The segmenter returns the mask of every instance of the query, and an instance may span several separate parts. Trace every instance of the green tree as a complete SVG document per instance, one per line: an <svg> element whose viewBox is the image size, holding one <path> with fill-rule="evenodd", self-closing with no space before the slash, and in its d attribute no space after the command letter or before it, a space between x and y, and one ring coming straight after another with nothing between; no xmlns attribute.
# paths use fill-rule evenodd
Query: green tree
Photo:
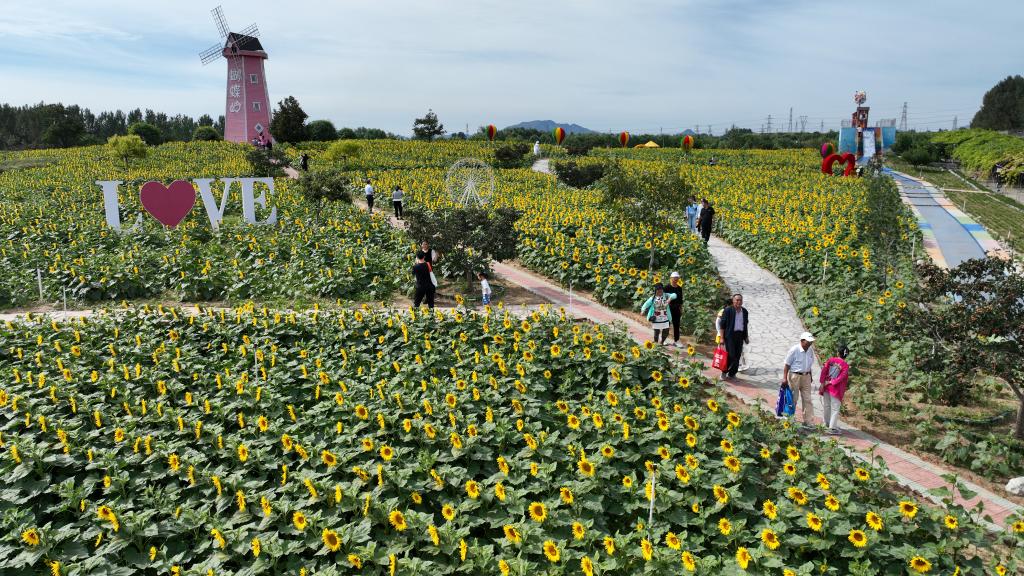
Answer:
<svg viewBox="0 0 1024 576"><path fill-rule="evenodd" d="M321 212L328 202L343 202L351 205L352 200L348 179L342 176L336 171L323 171L305 172L298 182L298 189L305 199L315 206L315 220L319 225Z"/></svg>
<svg viewBox="0 0 1024 576"><path fill-rule="evenodd" d="M159 145L162 141L161 131L154 125L144 122L135 122L128 127L127 132L130 135L137 135L148 145Z"/></svg>
<svg viewBox="0 0 1024 576"><path fill-rule="evenodd" d="M494 151L495 163L496 167L503 168L518 168L525 167L528 161L527 156L530 152L530 146L524 143L511 143L497 147Z"/></svg>
<svg viewBox="0 0 1024 576"><path fill-rule="evenodd" d="M271 122L270 131L276 140L282 142L294 143L306 140L307 136L305 122L308 117L294 96L290 96L279 102Z"/></svg>
<svg viewBox="0 0 1024 576"><path fill-rule="evenodd" d="M442 275L449 277L463 276L469 284L474 280L476 272L489 270L491 260L501 261L515 259L518 234L514 225L522 213L512 208L501 208L491 211L475 208L444 209L435 211L410 210L405 213L409 235L418 240L429 240L432 248L441 254L439 269Z"/></svg>
<svg viewBox="0 0 1024 576"><path fill-rule="evenodd" d="M626 220L642 223L650 227L655 235L674 228L680 220L679 210L686 205L691 188L682 178L677 166L658 165L633 174L627 173L618 161L607 165L602 182L602 205L623 214ZM655 268L655 247L652 241L651 246L648 273Z"/></svg>
<svg viewBox="0 0 1024 576"><path fill-rule="evenodd" d="M553 163L552 167L559 181L576 188L585 188L600 180L604 176L605 168L604 163L579 163L570 160Z"/></svg>
<svg viewBox="0 0 1024 576"><path fill-rule="evenodd" d="M55 147L68 147L78 145L85 131L84 123L77 107L71 108L59 104L49 107L51 117L50 122L42 135L42 141L46 146Z"/></svg>
<svg viewBox="0 0 1024 576"><path fill-rule="evenodd" d="M217 141L222 140L222 135L211 125L200 125L195 130L192 137L193 141Z"/></svg>
<svg viewBox="0 0 1024 576"><path fill-rule="evenodd" d="M276 147L270 150L251 148L246 152L246 158L254 175L260 177L280 177L284 176L284 167L289 166L289 159L280 148Z"/></svg>
<svg viewBox="0 0 1024 576"><path fill-rule="evenodd" d="M140 136L132 134L123 136L111 136L107 142L107 146L113 155L121 159L127 169L131 160L145 158L148 153L148 148L146 144Z"/></svg>
<svg viewBox="0 0 1024 576"><path fill-rule="evenodd" d="M324 154L324 158L329 161L340 162L343 166L350 160L361 156L361 149L359 145L353 142L347 141L337 141L330 145Z"/></svg>
<svg viewBox="0 0 1024 576"><path fill-rule="evenodd" d="M939 400L951 405L963 404L975 391L971 387L975 374L980 373L999 378L1005 382L1019 402L1016 420L1012 432L1014 437L1024 440L1024 365L1020 360L1024 355L1024 277L1017 271L1014 262L995 258L969 260L950 270L940 268L929 262L918 267L922 285L902 313L900 325L908 337L924 337L932 347L923 346L916 358L918 368L936 374L932 385L940 388Z"/></svg>
<svg viewBox="0 0 1024 576"><path fill-rule="evenodd" d="M333 123L328 120L317 120L309 123L306 127L307 139L313 141L332 141L338 139L338 133Z"/></svg>
<svg viewBox="0 0 1024 576"><path fill-rule="evenodd" d="M436 114L430 109L424 117L415 119L413 126L414 138L429 141L437 137L442 136L445 132L444 126L440 123Z"/></svg>
<svg viewBox="0 0 1024 576"><path fill-rule="evenodd" d="M1018 75L1007 77L998 83L984 95L982 105L972 120L971 127L995 130L1015 130L1024 129L1024 76Z"/></svg>

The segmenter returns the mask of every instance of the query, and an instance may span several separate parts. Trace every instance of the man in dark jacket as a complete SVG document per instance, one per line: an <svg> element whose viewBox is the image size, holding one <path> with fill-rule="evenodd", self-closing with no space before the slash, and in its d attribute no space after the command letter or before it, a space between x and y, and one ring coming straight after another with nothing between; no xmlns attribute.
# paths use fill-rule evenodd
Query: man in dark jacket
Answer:
<svg viewBox="0 0 1024 576"><path fill-rule="evenodd" d="M714 208L710 204L706 198L702 200L702 208L700 212L698 226L699 231L706 245L709 241L713 226L713 220L715 212Z"/></svg>
<svg viewBox="0 0 1024 576"><path fill-rule="evenodd" d="M732 298L732 305L726 308L722 314L721 323L724 343L728 354L728 365L722 376L723 380L735 378L738 370L744 344L749 342L749 313L743 306L743 296L735 293Z"/></svg>
<svg viewBox="0 0 1024 576"><path fill-rule="evenodd" d="M416 263L412 268L412 273L415 279L415 284L414 307L418 309L425 298L428 309L433 309L436 290L431 275L431 269L429 264L419 255L417 254Z"/></svg>

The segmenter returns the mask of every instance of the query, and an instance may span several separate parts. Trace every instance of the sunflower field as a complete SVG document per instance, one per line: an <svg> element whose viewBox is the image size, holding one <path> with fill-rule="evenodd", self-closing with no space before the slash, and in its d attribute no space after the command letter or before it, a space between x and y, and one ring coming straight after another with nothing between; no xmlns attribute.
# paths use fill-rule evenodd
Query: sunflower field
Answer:
<svg viewBox="0 0 1024 576"><path fill-rule="evenodd" d="M125 168L101 146L4 154L5 158L42 158L44 165L0 172L0 307L5 308L39 300L36 270L40 272L44 300L90 302L146 298L167 298L190 301L262 299L268 301L385 299L405 279L408 245L402 233L350 206L332 206L321 224L313 224L313 210L284 178L275 180L275 194L269 202L278 210L279 224L260 228L241 222L237 187L228 199L225 221L216 235L210 228L200 200L178 228L167 230L146 214L135 231L115 233L104 222L102 193L95 180L123 180L120 190L122 220L129 227L142 212L137 188L143 181L248 175L250 168L244 157L245 146L222 142L202 143L170 143L151 149L148 157ZM222 183L214 181L214 194L219 200Z"/></svg>
<svg viewBox="0 0 1024 576"><path fill-rule="evenodd" d="M674 365L652 345L637 346L618 328L572 323L561 312L543 309L519 318L499 308L428 313L369 307L337 312L283 312L251 305L237 309L143 307L62 323L31 316L5 325L0 337L0 468L7 483L0 491L0 570L5 573L96 574L389 574L778 574L1007 574L1021 567L1024 521L1012 525L997 548L961 507L933 508L891 491L884 471L851 461L834 445L806 440L783 423L738 414L705 387L700 364Z"/></svg>

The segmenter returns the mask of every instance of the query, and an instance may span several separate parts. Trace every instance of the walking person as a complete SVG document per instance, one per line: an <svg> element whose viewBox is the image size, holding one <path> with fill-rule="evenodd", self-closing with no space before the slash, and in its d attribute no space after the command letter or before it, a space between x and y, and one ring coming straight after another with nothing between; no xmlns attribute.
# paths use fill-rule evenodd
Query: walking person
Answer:
<svg viewBox="0 0 1024 576"><path fill-rule="evenodd" d="M541 152L541 147L539 141L535 141L535 143L533 147L533 155L536 156L540 156Z"/></svg>
<svg viewBox="0 0 1024 576"><path fill-rule="evenodd" d="M669 303L669 310L673 331L673 346L680 347L679 341L680 335L681 308L683 292L679 272L673 271L670 276L670 285L664 288L665 292L674 296Z"/></svg>
<svg viewBox="0 0 1024 576"><path fill-rule="evenodd" d="M364 190L366 198L366 202L368 207L368 211L372 213L374 205L374 188L371 183L371 182L368 178L365 183L365 186Z"/></svg>
<svg viewBox="0 0 1024 576"><path fill-rule="evenodd" d="M838 423L842 401L848 386L849 366L845 359L848 354L848 348L844 345L839 348L836 355L827 360L821 369L819 381L822 385L818 392L822 396L823 418L823 424L827 427L829 435L840 435L841 433Z"/></svg>
<svg viewBox="0 0 1024 576"><path fill-rule="evenodd" d="M437 264L439 257L437 251L432 249L429 241L425 240L421 242L420 247L416 254L417 259L421 257L432 266Z"/></svg>
<svg viewBox="0 0 1024 576"><path fill-rule="evenodd" d="M309 165L309 156L307 153L303 153L300 158L300 166L303 171L308 173Z"/></svg>
<svg viewBox="0 0 1024 576"><path fill-rule="evenodd" d="M484 272L478 272L478 278L480 281L482 295L481 300L483 306L487 306L490 304L492 292L488 280L487 274Z"/></svg>
<svg viewBox="0 0 1024 576"><path fill-rule="evenodd" d="M699 216L698 227L701 235L706 245L709 241L713 226L713 222L715 211L706 198L702 199L702 204Z"/></svg>
<svg viewBox="0 0 1024 576"><path fill-rule="evenodd" d="M735 378L738 371L744 344L749 342L749 312L743 305L743 296L735 293L732 298L731 305L724 309L720 320L721 332L728 356L728 362L726 370L722 374L722 379L727 380Z"/></svg>
<svg viewBox="0 0 1024 576"><path fill-rule="evenodd" d="M813 420L814 410L812 398L812 369L814 360L813 343L816 338L809 332L805 332L800 335L800 342L792 346L785 359L783 373L783 383L788 384L793 394L794 404L801 403L803 428L808 429L813 426Z"/></svg>
<svg viewBox="0 0 1024 576"><path fill-rule="evenodd" d="M699 206L695 199L692 195L688 200L686 208L686 213L688 229L692 233L696 233L696 225Z"/></svg>
<svg viewBox="0 0 1024 576"><path fill-rule="evenodd" d="M641 307L641 313L646 315L651 322L654 334L654 342L657 343L665 344L668 334L670 325L669 306L670 302L676 299L676 295L666 293L662 284L659 283L654 286L655 294L646 300Z"/></svg>
<svg viewBox="0 0 1024 576"><path fill-rule="evenodd" d="M433 309L436 289L430 264L417 253L416 262L412 268L412 273L415 279L414 307L419 308L424 299L429 309Z"/></svg>
<svg viewBox="0 0 1024 576"><path fill-rule="evenodd" d="M400 185L396 185L392 193L392 199L393 203L394 215L396 218L401 220L403 217L403 204L404 192Z"/></svg>

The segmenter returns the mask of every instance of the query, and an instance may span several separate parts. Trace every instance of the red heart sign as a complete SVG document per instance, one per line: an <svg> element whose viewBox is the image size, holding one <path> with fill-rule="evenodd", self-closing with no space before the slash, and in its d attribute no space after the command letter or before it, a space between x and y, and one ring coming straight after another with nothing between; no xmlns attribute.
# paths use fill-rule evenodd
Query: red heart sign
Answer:
<svg viewBox="0 0 1024 576"><path fill-rule="evenodd" d="M856 157L851 153L845 153L841 155L833 153L824 158L822 162L821 169L822 173L829 175L833 174L833 165L838 162L846 164L843 175L848 177L854 173L856 165Z"/></svg>
<svg viewBox="0 0 1024 576"><path fill-rule="evenodd" d="M166 186L160 182L152 181L145 183L142 187L140 193L140 200L145 210L164 225L174 228L184 219L194 206L196 199L196 194L192 184L186 181L177 180Z"/></svg>

